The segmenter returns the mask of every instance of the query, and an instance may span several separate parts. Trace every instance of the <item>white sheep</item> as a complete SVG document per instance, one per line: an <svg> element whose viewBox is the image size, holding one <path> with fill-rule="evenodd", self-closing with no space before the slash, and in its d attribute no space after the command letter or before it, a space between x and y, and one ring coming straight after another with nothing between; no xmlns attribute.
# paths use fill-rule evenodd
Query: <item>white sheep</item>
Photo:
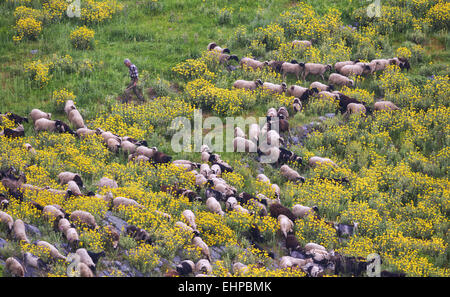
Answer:
<svg viewBox="0 0 450 297"><path fill-rule="evenodd" d="M366 65L356 64L354 65L347 65L341 68L340 73L341 74L347 77L354 75L356 75L360 76L366 73L371 72L370 66Z"/></svg>
<svg viewBox="0 0 450 297"><path fill-rule="evenodd" d="M93 215L86 211L76 210L77 211L73 211L69 217L69 218L72 222L81 224L85 224L91 228L95 230L98 226Z"/></svg>
<svg viewBox="0 0 450 297"><path fill-rule="evenodd" d="M292 48L299 46L301 46L305 48L311 47L312 46L312 42L308 40L293 40L292 43Z"/></svg>
<svg viewBox="0 0 450 297"><path fill-rule="evenodd" d="M77 129L86 127L85 126L84 121L82 116L78 110L77 109L73 109L69 114L68 116L69 122Z"/></svg>
<svg viewBox="0 0 450 297"><path fill-rule="evenodd" d="M234 132L234 137L237 137L246 138L246 136L242 129L239 127L235 127Z"/></svg>
<svg viewBox="0 0 450 297"><path fill-rule="evenodd" d="M314 212L312 208L310 207L304 206L299 204L295 204L292 208L292 213L298 218L304 218Z"/></svg>
<svg viewBox="0 0 450 297"><path fill-rule="evenodd" d="M196 263L195 268L196 272L200 272L206 274L210 274L212 271L212 267L210 263L207 259L201 259Z"/></svg>
<svg viewBox="0 0 450 297"><path fill-rule="evenodd" d="M263 89L267 90L273 93L282 94L286 92L287 88L287 84L284 82L283 82L280 84L275 84L267 82L264 82L262 88L263 86Z"/></svg>
<svg viewBox="0 0 450 297"><path fill-rule="evenodd" d="M222 48L215 43L216 42L212 42L208 44L207 49L208 51L212 51L212 50L216 51L220 53L230 53L230 50L227 48Z"/></svg>
<svg viewBox="0 0 450 297"><path fill-rule="evenodd" d="M306 79L308 75L320 75L322 79L323 81L324 79L324 73L328 70L332 70L332 66L328 64L327 65L316 63L305 63L304 66L303 76L303 80L305 80Z"/></svg>
<svg viewBox="0 0 450 297"><path fill-rule="evenodd" d="M280 171L281 175L287 179L287 180L295 182L301 181L304 182L305 180L299 173L288 166L288 165L285 164L280 167Z"/></svg>
<svg viewBox="0 0 450 297"><path fill-rule="evenodd" d="M50 254L51 257L57 259L61 259L66 260L66 257L59 252L56 247L49 243L41 240L37 242L36 245L44 248L48 250Z"/></svg>
<svg viewBox="0 0 450 297"><path fill-rule="evenodd" d="M358 114L358 113L363 115L366 114L366 109L364 105L363 104L353 103L349 103L347 106L346 115L351 114Z"/></svg>
<svg viewBox="0 0 450 297"><path fill-rule="evenodd" d="M209 210L214 213L218 214L222 216L224 215L224 213L219 202L213 197L209 197L206 201L206 205Z"/></svg>
<svg viewBox="0 0 450 297"><path fill-rule="evenodd" d="M35 122L39 119L44 118L49 120L50 118L51 120L51 113L47 113L42 111L38 109L33 109L30 113L29 115L31 119Z"/></svg>
<svg viewBox="0 0 450 297"><path fill-rule="evenodd" d="M253 69L254 70L260 69L268 65L268 61L266 61L262 62L251 58L245 57L243 57L240 61L241 68L244 64L245 65Z"/></svg>
<svg viewBox="0 0 450 297"><path fill-rule="evenodd" d="M287 235L289 232L293 232L293 228L294 224L288 217L282 214L280 214L277 219L281 230L284 236L287 237Z"/></svg>
<svg viewBox="0 0 450 297"><path fill-rule="evenodd" d="M316 156L313 156L308 160L309 164L311 167L315 167L320 165L324 165L337 166L332 160L328 158L324 158Z"/></svg>
<svg viewBox="0 0 450 297"><path fill-rule="evenodd" d="M284 81L285 79L287 74L295 74L298 81L300 77L300 74L304 72L305 66L305 64L303 63L298 63L298 62L294 60L290 62L284 62L281 66L281 71L283 79Z"/></svg>
<svg viewBox="0 0 450 297"><path fill-rule="evenodd" d="M388 101L379 101L374 103L374 110L400 110L400 108L393 103L394 102Z"/></svg>
<svg viewBox="0 0 450 297"><path fill-rule="evenodd" d="M76 134L80 137L86 137L91 135L95 135L96 133L96 131L85 127L81 128L80 128L76 130Z"/></svg>
<svg viewBox="0 0 450 297"><path fill-rule="evenodd" d="M197 230L197 227L195 221L195 216L193 212L191 210L187 209L182 212L182 215L186 220L190 227L194 229L195 230Z"/></svg>
<svg viewBox="0 0 450 297"><path fill-rule="evenodd" d="M55 132L57 128L56 127L56 121L50 120L45 118L41 118L37 120L36 120L34 124L34 128L36 132L45 131L51 132Z"/></svg>
<svg viewBox="0 0 450 297"><path fill-rule="evenodd" d="M5 262L5 266L6 270L10 272L11 274L12 275L16 277L24 277L25 273L25 270L21 263L16 259L13 257L8 257Z"/></svg>
<svg viewBox="0 0 450 297"><path fill-rule="evenodd" d="M24 222L20 219L18 219L14 222L13 229L14 236L16 240L23 241L27 243L30 243L29 239L27 237L25 230L25 226Z"/></svg>
<svg viewBox="0 0 450 297"><path fill-rule="evenodd" d="M302 111L302 104L299 98L294 98L292 105L292 109L297 113Z"/></svg>
<svg viewBox="0 0 450 297"><path fill-rule="evenodd" d="M241 137L235 137L233 141L234 152L257 152L257 146L254 142Z"/></svg>
<svg viewBox="0 0 450 297"><path fill-rule="evenodd" d="M350 79L347 77L343 75L336 73L332 73L329 77L329 83L333 85L344 86L353 87L355 83L354 84L354 80Z"/></svg>
<svg viewBox="0 0 450 297"><path fill-rule="evenodd" d="M233 83L233 87L237 89L255 90L259 87L263 85L263 82L259 79L258 79L254 81L240 80L238 80Z"/></svg>
<svg viewBox="0 0 450 297"><path fill-rule="evenodd" d="M9 227L7 228L11 231L13 227L14 223L14 221L12 217L8 214L6 212L0 211L0 222L4 223Z"/></svg>
<svg viewBox="0 0 450 297"><path fill-rule="evenodd" d="M113 199L113 206L114 208L118 208L121 206L128 207L132 207L143 208L143 206L136 201L135 200L123 197L117 197Z"/></svg>
<svg viewBox="0 0 450 297"><path fill-rule="evenodd" d="M64 110L67 115L69 115L69 114L72 110L76 109L75 105L73 100L67 100L65 104Z"/></svg>
<svg viewBox="0 0 450 297"><path fill-rule="evenodd" d="M143 155L151 159L152 157L153 159L154 154L157 150L156 147L149 148L145 146L138 146L136 149L135 154L138 155Z"/></svg>
<svg viewBox="0 0 450 297"><path fill-rule="evenodd" d="M192 241L192 244L196 247L200 248L201 251L204 256L209 260L211 260L211 258L209 248L207 244L201 238L197 236L195 236Z"/></svg>
<svg viewBox="0 0 450 297"><path fill-rule="evenodd" d="M334 64L334 68L337 72L341 72L340 71L342 68L343 67L347 65L354 65L355 63L355 61L340 61L342 62L338 62Z"/></svg>
<svg viewBox="0 0 450 297"><path fill-rule="evenodd" d="M331 91L333 89L332 86L326 85L320 82L316 81L310 84L310 89L316 88L317 89L320 91Z"/></svg>

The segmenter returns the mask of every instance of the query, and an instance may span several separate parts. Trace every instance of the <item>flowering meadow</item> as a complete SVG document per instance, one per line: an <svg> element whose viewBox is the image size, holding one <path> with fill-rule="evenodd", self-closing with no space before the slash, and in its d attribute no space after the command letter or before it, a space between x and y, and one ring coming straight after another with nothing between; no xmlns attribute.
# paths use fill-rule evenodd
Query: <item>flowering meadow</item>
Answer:
<svg viewBox="0 0 450 297"><path fill-rule="evenodd" d="M0 196L8 205L1 204L0 213L25 223L28 242L9 232L6 216L0 216L0 276L13 276L5 260L15 256L21 264L27 251L46 263L46 269L28 269L26 276L65 277L71 261L52 256L51 250L35 243L46 240L64 256L74 252L66 235L55 227L55 216L47 215L35 206L58 205L68 216L75 211L90 212L97 225L94 229L84 223L73 225L79 237L78 247L93 253L105 252L96 265L95 276L170 276L184 259L197 262L206 256L194 243L192 231L182 228L180 222L190 225L183 212L190 209L195 216L195 229L209 249L211 270L203 273L214 276L303 277L311 274L298 266L283 267L280 258L291 255L276 216L262 215L257 205L239 203L249 212L228 209L224 201L219 201L225 215L211 211L205 203L207 184L197 185L195 172L172 161L187 160L197 164L207 163L199 152L174 152L171 147L172 121L181 116L193 122L195 109L201 109L204 117L265 117L268 108L285 106L289 112L289 134L285 147L302 158L303 162L287 164L305 178L305 183L290 182L281 174L279 165L259 163L256 153L217 152L233 168L233 172L222 172L220 177L238 193L260 194L290 209L297 204L318 208L318 218L312 215L295 219L292 231L301 248L310 243L320 244L329 252L364 259L376 252L382 259L381 270L413 277L449 277L450 151L450 81L449 50L450 4L443 0L424 1L418 0L382 1L380 16L369 17L365 1L306 1L264 0L252 4L242 0L224 1L144 1L82 0L80 18L66 16L68 3L64 0L7 0L1 2L0 38L5 45L0 51L2 86L0 93L0 132L19 126L8 117L8 112L26 117L23 137L0 136L0 171L5 172L12 167L26 176L26 183L40 189L22 187L14 195L6 183L0 183ZM360 62L396 57L409 60L412 69L405 70L395 64L368 75L354 76L355 86L335 86L335 90L372 106L381 99L393 102L400 110L375 110L367 116L340 114L338 101L313 95L296 114L292 107L294 97L285 92L275 94L263 88L249 90L233 88L233 81L244 80L308 87L316 80L328 85L329 70L323 81L319 75L310 75L304 80L288 74L286 78L270 66L254 69L230 60L223 64L217 51L207 51L207 44L213 41L240 58L251 57L261 61L292 61L327 64L350 60ZM68 133L36 132L29 114L36 108L51 114L51 119L64 121L76 132L74 124L69 121L64 107L70 99L83 117L86 127L98 132L82 137ZM123 147L115 150L108 147L98 129L142 141L173 158L164 164L133 160ZM128 70L122 63L128 57L139 69L138 87L144 94L145 102L123 102L123 93L129 81ZM76 172L84 182L81 195L68 195L69 185L58 182L60 172ZM337 166L311 166L307 161L314 156L330 158ZM126 232L127 225L145 230L151 240L139 239ZM338 224L358 227L350 235L342 236L334 228ZM352 271L336 272L332 269L323 271L320 276L354 276ZM195 192L196 200L167 189L171 187ZM117 181L117 187L98 187L101 177ZM116 205L110 196L132 199L132 205ZM261 240L256 246L249 235L256 227L260 232ZM292 40L311 40L312 46L292 45ZM270 184L255 178L261 172L270 179ZM113 243L112 229L120 234L117 245ZM244 263L245 269L235 270L233 264ZM188 13L193 6L198 7L191 19ZM271 184L280 186L279 197Z"/></svg>

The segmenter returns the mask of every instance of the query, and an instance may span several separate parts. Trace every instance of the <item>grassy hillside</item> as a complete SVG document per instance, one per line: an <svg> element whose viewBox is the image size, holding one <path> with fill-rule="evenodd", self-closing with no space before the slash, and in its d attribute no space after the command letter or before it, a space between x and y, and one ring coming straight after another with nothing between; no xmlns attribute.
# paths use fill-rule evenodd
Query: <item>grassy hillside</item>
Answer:
<svg viewBox="0 0 450 297"><path fill-rule="evenodd" d="M82 18L70 18L65 15L66 1L2 0L0 4L0 64L0 113L11 112L25 116L35 107L52 114L52 118L68 122L63 109L66 100L73 99L87 126L146 141L176 159L202 162L199 152L172 152L170 122L179 115L192 119L195 107L202 109L203 117L216 116L224 120L226 116L264 117L269 107L288 106L290 131L286 147L304 159L302 164L288 164L306 178L305 184L290 183L280 173L279 166L259 163L255 154L220 152L220 156L234 168L233 173L223 173L222 177L240 193L263 194L270 198L276 197L272 187L255 179L262 172L281 188L281 204L289 208L296 204L318 207L321 220L311 218L297 219L293 230L300 245L315 242L343 255L364 258L376 252L383 258L382 270L404 272L408 276L448 276L449 183L448 178L449 146L449 5L443 1L382 1L381 17L368 17L366 1L289 1L285 0L233 1L168 0L160 1L82 1ZM278 259L289 254L275 218L229 211L223 216L211 213L203 202L191 202L186 198L161 191L162 186L174 185L196 191L198 196L205 198L205 186L197 189L194 176L172 164L159 166L128 162L126 153L108 151L98 135L82 139L67 134L35 133L32 123L25 123L25 137L16 140L0 136L0 161L2 171L12 166L26 174L27 183L66 191L68 185L58 185L57 176L62 171L79 172L85 184L84 195L91 191L104 196L109 190L96 188L101 177L115 178L119 186L111 194L133 199L145 207L110 208L110 202L88 196L67 197L45 191L25 191L22 202L10 196L3 185L0 191L10 202L5 212L39 230L26 230L30 241L43 240L53 243L64 256L72 251L62 233L53 229L53 221L32 208L31 200L43 205L59 204L67 213L82 209L92 213L100 227L94 230L77 225L81 245L91 251L106 253L97 266L97 276L161 276L185 258L195 262L202 257L190 244L191 235L178 229L173 223L183 221L182 210L193 210L202 239L211 247L213 275L222 276L233 273L232 264L238 261L250 266L247 275L288 276L305 276L301 269L281 269ZM251 56L261 61L276 60L329 64L349 60L369 62L374 59L406 57L412 66L409 71L392 66L383 71L357 78L354 88L336 87L342 93L367 103L370 107L381 98L394 102L402 110L391 112L378 112L365 116L340 114L337 101L312 97L296 115L291 108L293 98L285 94L275 95L259 90L252 92L231 89L236 79L256 80L308 87L314 80L328 84L329 70L323 81L319 75L298 80L293 76L283 77L267 67L261 70L239 69L230 72L205 50L211 40L240 57ZM35 275L64 276L68 262L50 259L48 253L35 245L17 241L1 223L0 268L6 258L28 251L41 257L50 266L48 271L36 271ZM146 103L123 104L120 99L129 81L128 70L122 62L126 57L138 66ZM107 224L119 230L128 224L148 230L152 239L151 245L122 234L118 248L114 249L108 240ZM71 32L84 25L95 33L88 49L77 49L70 40ZM264 239L259 245L276 255L274 260L253 247L247 235L252 224L258 226ZM354 235L341 239L327 222L359 225ZM338 166L310 167L308 160L312 155L331 158ZM312 48L292 48L291 41L297 39L313 40ZM20 27L26 33L40 26L33 36L18 38ZM22 147L28 142L37 150L34 155ZM227 127L224 121L211 135L218 135ZM9 121L3 120L0 129L16 126ZM329 180L347 178L349 183L336 183ZM168 213L172 218L165 219L158 211ZM204 136L213 129L203 129Z"/></svg>

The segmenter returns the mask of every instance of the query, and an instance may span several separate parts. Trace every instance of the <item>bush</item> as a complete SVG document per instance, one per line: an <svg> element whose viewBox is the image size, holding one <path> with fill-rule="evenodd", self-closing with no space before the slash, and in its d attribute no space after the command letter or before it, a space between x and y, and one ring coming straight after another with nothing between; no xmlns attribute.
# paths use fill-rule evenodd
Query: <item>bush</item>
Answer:
<svg viewBox="0 0 450 297"><path fill-rule="evenodd" d="M17 42L23 40L24 38L34 40L36 40L42 30L42 22L39 21L31 17L26 17L24 18L20 18L17 22L14 28L16 33L16 34L13 38L13 40Z"/></svg>
<svg viewBox="0 0 450 297"><path fill-rule="evenodd" d="M94 44L94 39L95 31L86 27L87 26L81 26L71 32L70 37L71 42L73 46L77 49L81 49L81 50L93 48Z"/></svg>

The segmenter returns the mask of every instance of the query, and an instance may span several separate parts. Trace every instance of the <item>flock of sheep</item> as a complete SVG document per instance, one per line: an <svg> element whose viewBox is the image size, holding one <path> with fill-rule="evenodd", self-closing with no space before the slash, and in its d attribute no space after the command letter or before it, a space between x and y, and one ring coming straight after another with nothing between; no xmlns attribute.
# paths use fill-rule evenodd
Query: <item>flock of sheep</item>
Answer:
<svg viewBox="0 0 450 297"><path fill-rule="evenodd" d="M179 188L175 185L161 187L161 191L169 192L175 196L185 196L191 201L202 201L208 210L221 216L226 216L228 211L265 216L269 215L277 219L286 248L290 255L278 258L281 268L298 267L311 277L329 274L349 273L353 275L362 275L369 263L364 259L340 255L315 243L309 243L302 248L293 232L295 221L310 216L321 221L317 206L295 205L290 209L282 205L280 198L281 189L263 174L256 175L256 179L269 185L275 193L274 200L261 194L253 195L245 192L239 193L220 176L224 172L232 172L233 168L205 145L201 149L201 164L187 160L176 160L154 147L148 147L146 140L137 140L127 136L120 136L100 128L90 129L85 125L83 117L72 100L67 100L64 110L73 129L63 121L51 119L51 114L34 108L29 114L36 132L42 131L68 133L81 138L91 135L100 135L106 147L114 153L121 151L128 155L128 160L134 162L171 163L193 174L197 191ZM314 81L308 88L295 85L275 84L267 82L237 80L233 87L254 90L259 87L281 94L286 92L295 98L291 107L294 112L300 112L310 96L328 97L338 100L341 113L365 113L370 108L364 103L333 90L335 86L353 86L354 82L347 76L364 74L382 70L388 65L394 63L409 70L409 62L402 59L395 58L383 60L374 60L369 63L354 61L337 62L333 67L337 71L329 76L329 85ZM250 125L248 135L239 127L235 127L234 150L238 152L256 152L259 158L270 155L274 164L281 165L279 172L286 180L297 183L305 183L305 178L285 163L303 163L302 158L282 146L286 141L279 133L289 133L289 112L285 106L278 109L270 108L267 113L267 120L262 128L257 124ZM30 203L46 217L53 218L55 230L62 233L70 247L81 259L78 269L81 276L95 276L97 260L106 253L93 253L79 246L79 238L76 227L81 224L104 233L112 247L117 249L121 231L137 240L152 244L149 232L136 226L129 226L124 230L118 230L112 225L100 227L90 212L78 210L68 213L58 205L40 205L32 200ZM124 197L114 197L111 191L104 195L91 192L83 193L84 186L82 178L78 173L62 172L57 176L61 185L67 185L67 191L27 184L25 175L11 167L0 172L1 181L10 196L23 201L23 190L44 191L67 196L94 196L107 202L111 210L120 207L145 207L134 200ZM175 270L167 272L166 275L187 275L206 276L212 272L210 249L202 239L195 221L195 214L187 208L182 213L185 222L177 221L174 225L189 232L192 237L192 244L201 250L204 258L195 264L188 259L177 264ZM323 80L325 72L334 69L331 65L308 63L269 61L262 62L249 58L242 58L239 63L255 69L268 66L285 75L293 74L304 79L309 75L319 75ZM15 220L3 210L8 209L9 197L1 194L0 222L7 225L8 231L15 240L29 243L24 222L19 219ZM7 258L6 267L13 276L24 276L26 265L39 269L46 269L44 261L29 253L24 253L22 263L14 257ZM25 135L22 123L29 119L11 113L0 115L15 122L18 126L13 129L5 128L0 134L6 137L21 137ZM207 49L218 53L220 62L239 59L234 55L229 55L230 51L211 43ZM336 230L338 236L352 235L357 226L326 222ZM264 241L257 227L253 225L247 237L255 247L264 250L260 245ZM315 156L308 159L308 166L338 166L331 159ZM52 258L68 260L53 245L45 241L36 241L36 245L49 249ZM99 192L102 188L118 188L117 181L104 177L98 181ZM373 105L374 110L399 109L391 101L379 101ZM248 269L246 265L238 262L233 264L234 274L245 273ZM293 46L312 46L310 41L294 41ZM35 150L28 142L25 146L29 153L36 154ZM155 211L168 220L173 220L169 214ZM348 183L346 178L334 181ZM269 256L276 258L272 251L268 251ZM385 270L382 275L393 275ZM199 192L204 189L204 198ZM261 146L262 142L269 146Z"/></svg>

